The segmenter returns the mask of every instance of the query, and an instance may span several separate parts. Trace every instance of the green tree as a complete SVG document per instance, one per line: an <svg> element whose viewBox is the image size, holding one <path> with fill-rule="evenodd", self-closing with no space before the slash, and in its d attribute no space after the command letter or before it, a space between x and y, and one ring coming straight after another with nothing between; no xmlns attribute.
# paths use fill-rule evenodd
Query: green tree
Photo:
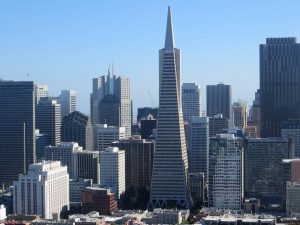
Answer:
<svg viewBox="0 0 300 225"><path fill-rule="evenodd" d="M121 195L121 205L122 209L130 210L135 209L140 209L144 210L148 207L147 206L150 196L150 190L148 186L131 186L126 189L125 193Z"/></svg>

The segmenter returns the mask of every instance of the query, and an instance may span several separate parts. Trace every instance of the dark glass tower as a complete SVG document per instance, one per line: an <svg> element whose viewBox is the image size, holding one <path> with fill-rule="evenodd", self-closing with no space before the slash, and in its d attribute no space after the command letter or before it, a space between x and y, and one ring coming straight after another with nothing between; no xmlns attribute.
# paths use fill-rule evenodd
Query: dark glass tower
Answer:
<svg viewBox="0 0 300 225"><path fill-rule="evenodd" d="M23 82L5 81L0 81L0 184L12 184L12 180L17 180L19 174L23 174L27 172L29 164L35 163L35 106L34 83L30 81Z"/></svg>
<svg viewBox="0 0 300 225"><path fill-rule="evenodd" d="M281 123L286 121L289 119L300 119L300 44L296 43L296 38L267 38L266 44L260 44L260 78L261 122L261 137L269 137L280 136Z"/></svg>
<svg viewBox="0 0 300 225"><path fill-rule="evenodd" d="M76 142L85 149L89 149L88 147L91 143L92 133L92 128L88 116L87 116L83 114L78 111L75 111L64 117L62 122L61 129L61 141L64 142Z"/></svg>
<svg viewBox="0 0 300 225"><path fill-rule="evenodd" d="M61 129L61 105L57 103L57 101L55 97L42 97L39 103L36 108L36 128L39 129L40 134L46 134L48 137L47 145L50 145L55 146L60 143L61 139Z"/></svg>
<svg viewBox="0 0 300 225"><path fill-rule="evenodd" d="M206 89L207 95L206 93L207 103L207 117L211 117L217 114L223 114L223 117L228 119L229 120L231 119L231 115L232 95L231 86L220 83L221 84L213 85L207 85Z"/></svg>
<svg viewBox="0 0 300 225"><path fill-rule="evenodd" d="M100 102L98 108L99 106L98 112L99 110L99 123L102 124L106 124L109 126L115 126L119 127L120 125L120 116L121 112L120 103L119 99L114 95L105 95L103 99Z"/></svg>

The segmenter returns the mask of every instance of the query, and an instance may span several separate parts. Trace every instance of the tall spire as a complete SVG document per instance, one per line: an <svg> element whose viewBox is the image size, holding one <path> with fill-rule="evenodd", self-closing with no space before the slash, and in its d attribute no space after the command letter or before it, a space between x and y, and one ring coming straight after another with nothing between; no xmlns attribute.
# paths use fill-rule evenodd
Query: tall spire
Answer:
<svg viewBox="0 0 300 225"><path fill-rule="evenodd" d="M168 9L168 13L167 24L165 40L165 49L172 49L176 46L175 45L173 34L173 30L172 19L171 9L169 5Z"/></svg>

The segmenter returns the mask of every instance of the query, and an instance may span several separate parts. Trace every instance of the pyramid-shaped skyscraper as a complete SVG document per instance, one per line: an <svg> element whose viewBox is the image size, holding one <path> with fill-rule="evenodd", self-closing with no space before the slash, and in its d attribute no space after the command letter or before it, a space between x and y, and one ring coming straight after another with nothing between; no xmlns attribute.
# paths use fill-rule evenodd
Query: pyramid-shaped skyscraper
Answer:
<svg viewBox="0 0 300 225"><path fill-rule="evenodd" d="M159 208L188 208L192 206L192 202L188 185L188 163L183 120L181 102L180 66L180 50L175 47L173 32L171 11L169 6L168 14L165 44L164 48L159 51L159 108L157 130L156 146L153 167L153 171L150 198L148 209Z"/></svg>

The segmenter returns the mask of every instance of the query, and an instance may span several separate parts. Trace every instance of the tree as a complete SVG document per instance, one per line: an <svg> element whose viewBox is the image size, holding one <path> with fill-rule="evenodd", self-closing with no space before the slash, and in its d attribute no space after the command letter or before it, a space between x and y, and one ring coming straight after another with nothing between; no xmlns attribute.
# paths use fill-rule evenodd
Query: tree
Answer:
<svg viewBox="0 0 300 225"><path fill-rule="evenodd" d="M121 205L122 209L130 210L135 209L140 209L144 210L148 207L147 206L150 196L150 188L147 186L129 186L126 190L124 194L121 195Z"/></svg>

